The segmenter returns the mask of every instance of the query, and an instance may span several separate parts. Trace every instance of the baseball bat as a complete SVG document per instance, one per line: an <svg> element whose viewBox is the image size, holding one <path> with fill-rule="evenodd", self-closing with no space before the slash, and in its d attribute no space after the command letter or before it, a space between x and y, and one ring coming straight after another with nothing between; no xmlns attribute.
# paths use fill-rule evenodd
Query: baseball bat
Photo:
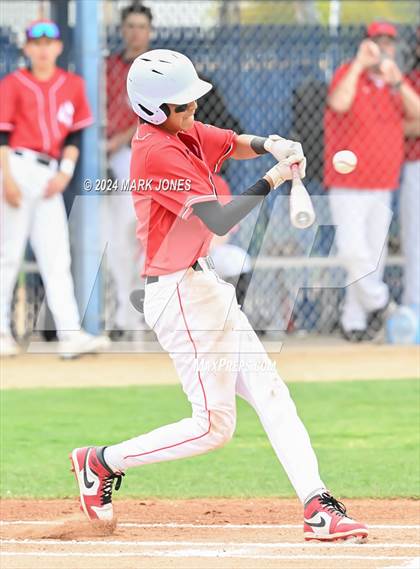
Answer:
<svg viewBox="0 0 420 569"><path fill-rule="evenodd" d="M298 164L292 164L291 168L292 170L292 183L290 195L290 219L293 226L297 228L304 229L310 227L314 222L316 217L315 214L311 199L300 177L299 172Z"/></svg>

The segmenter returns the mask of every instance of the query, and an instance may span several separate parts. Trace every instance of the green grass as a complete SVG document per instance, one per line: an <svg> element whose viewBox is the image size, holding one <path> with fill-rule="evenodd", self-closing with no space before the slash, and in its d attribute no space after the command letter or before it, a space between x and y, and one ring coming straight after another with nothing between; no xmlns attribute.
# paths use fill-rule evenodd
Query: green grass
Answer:
<svg viewBox="0 0 420 569"><path fill-rule="evenodd" d="M62 497L77 495L74 480L69 470L68 452L76 446L114 443L189 415L189 407L179 386L159 386L99 389L58 389L12 390L1 392L2 441L1 450L1 496L6 497ZM327 485L342 497L412 497L419 494L419 385L415 380L293 384L289 386L301 416L309 431L320 462L321 474ZM253 410L242 401L238 401L238 427L233 441L222 449L194 458L131 469L123 482L122 496L179 498L190 497L245 497L294 496L293 490L275 456Z"/></svg>

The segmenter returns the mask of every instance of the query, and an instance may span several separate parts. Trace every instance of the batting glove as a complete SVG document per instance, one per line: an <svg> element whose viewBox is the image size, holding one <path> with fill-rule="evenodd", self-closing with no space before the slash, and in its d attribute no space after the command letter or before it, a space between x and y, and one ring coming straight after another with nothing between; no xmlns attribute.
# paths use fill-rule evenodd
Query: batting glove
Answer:
<svg viewBox="0 0 420 569"><path fill-rule="evenodd" d="M292 179L292 174L291 165L296 163L299 164L299 173L301 178L305 177L306 162L306 158L301 156L300 154L293 154L286 158L280 161L268 171L265 175L266 177L270 178L272 187L274 190L278 187L284 182Z"/></svg>
<svg viewBox="0 0 420 569"><path fill-rule="evenodd" d="M306 163L301 143L285 139L277 135L270 135L268 139L265 140L264 145L265 150L273 155L279 163L280 162L291 157L295 157L295 162L299 164L299 170L301 179L305 177Z"/></svg>

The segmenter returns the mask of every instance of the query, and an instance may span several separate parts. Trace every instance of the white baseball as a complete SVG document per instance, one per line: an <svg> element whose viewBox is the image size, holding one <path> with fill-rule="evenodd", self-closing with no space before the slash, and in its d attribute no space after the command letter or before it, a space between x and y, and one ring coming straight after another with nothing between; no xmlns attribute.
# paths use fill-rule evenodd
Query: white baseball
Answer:
<svg viewBox="0 0 420 569"><path fill-rule="evenodd" d="M357 164L357 157L352 151L348 150L343 150L334 154L332 162L335 170L341 174L347 174L351 172L356 168Z"/></svg>

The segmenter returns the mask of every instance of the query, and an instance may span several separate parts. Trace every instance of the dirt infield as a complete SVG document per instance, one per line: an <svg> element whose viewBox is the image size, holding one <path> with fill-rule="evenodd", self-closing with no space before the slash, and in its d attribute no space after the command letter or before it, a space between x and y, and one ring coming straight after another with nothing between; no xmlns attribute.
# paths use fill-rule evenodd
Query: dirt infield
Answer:
<svg viewBox="0 0 420 569"><path fill-rule="evenodd" d="M370 527L369 541L365 544L344 543L332 544L305 543L302 539L302 510L297 500L250 500L207 500L160 501L118 500L115 505L118 522L115 528L91 525L83 519L74 500L2 500L1 507L2 569L105 569L117 567L121 569L240 569L325 569L418 568L420 559L419 503L413 500L345 500L350 515L365 520Z"/></svg>
<svg viewBox="0 0 420 569"><path fill-rule="evenodd" d="M180 382L168 354L126 353L110 353L97 356L88 356L72 361L63 361L53 354L38 353L0 360L1 372L1 388L76 387L103 387L137 385L175 384ZM284 344L280 352L270 352L271 344L265 345L282 378L286 381L344 381L374 379L410 379L420 376L420 350L418 346L360 345L339 344L335 345L309 344L303 342L299 344Z"/></svg>

